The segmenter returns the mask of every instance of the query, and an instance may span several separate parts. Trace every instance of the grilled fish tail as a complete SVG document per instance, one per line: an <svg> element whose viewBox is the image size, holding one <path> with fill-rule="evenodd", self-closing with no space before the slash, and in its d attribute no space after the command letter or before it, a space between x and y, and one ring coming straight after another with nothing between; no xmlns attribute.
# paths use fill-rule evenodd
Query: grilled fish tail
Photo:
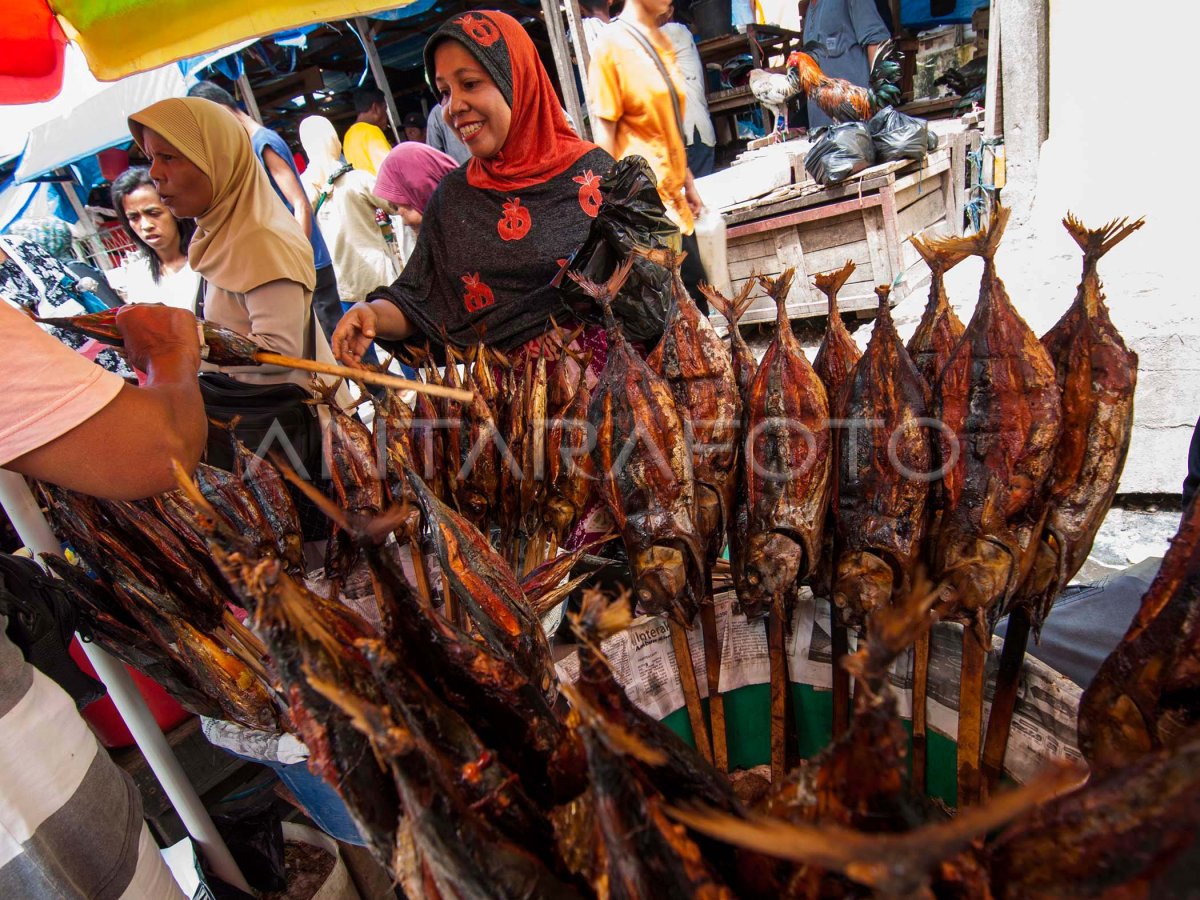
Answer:
<svg viewBox="0 0 1200 900"><path fill-rule="evenodd" d="M935 276L942 275L971 255L970 251L957 244L963 239L957 238L929 237L924 238L914 235L909 238L910 242L926 263Z"/></svg>
<svg viewBox="0 0 1200 900"><path fill-rule="evenodd" d="M831 315L836 314L836 295L840 291L856 268L853 260L847 260L841 269L826 273L819 274L814 277L814 285L828 297Z"/></svg>
<svg viewBox="0 0 1200 900"><path fill-rule="evenodd" d="M726 297L709 284L703 283L697 286L700 291L708 300L714 309L724 317L732 328L736 326L753 301L751 295L756 283L756 278L750 278L743 285L736 295L732 298Z"/></svg>
<svg viewBox="0 0 1200 900"><path fill-rule="evenodd" d="M1131 223L1127 218L1114 220L1097 229L1089 229L1070 212L1063 220L1063 225L1085 254L1085 267L1090 263L1094 263L1120 242L1145 224L1144 216Z"/></svg>
<svg viewBox="0 0 1200 900"><path fill-rule="evenodd" d="M986 261L993 261L998 249L1011 213L1010 207L996 205L990 223L971 235L949 237L930 240L926 243L948 258L959 256L963 258L973 255L981 257ZM916 239L912 239L915 247L925 255Z"/></svg>

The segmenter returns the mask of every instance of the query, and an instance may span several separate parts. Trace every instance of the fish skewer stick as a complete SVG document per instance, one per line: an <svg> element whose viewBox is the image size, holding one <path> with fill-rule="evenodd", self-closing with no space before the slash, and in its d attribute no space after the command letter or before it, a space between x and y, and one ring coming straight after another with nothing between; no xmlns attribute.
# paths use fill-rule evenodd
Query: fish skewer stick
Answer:
<svg viewBox="0 0 1200 900"><path fill-rule="evenodd" d="M263 350L243 335L201 320L196 320L205 346L202 355L207 361L216 365L272 365L315 373L331 375L372 385L416 392L469 403L473 392L437 385L431 385L380 372L303 359ZM117 327L115 309L102 312L71 317L33 317L40 323L70 330L112 346L123 346L123 339Z"/></svg>

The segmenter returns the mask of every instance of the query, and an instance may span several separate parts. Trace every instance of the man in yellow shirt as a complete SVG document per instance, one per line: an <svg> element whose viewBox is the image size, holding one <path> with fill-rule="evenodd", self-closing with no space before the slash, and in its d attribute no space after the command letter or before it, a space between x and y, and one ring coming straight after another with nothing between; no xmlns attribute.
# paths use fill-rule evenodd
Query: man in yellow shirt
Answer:
<svg viewBox="0 0 1200 900"><path fill-rule="evenodd" d="M677 65L672 44L656 24L670 10L672 0L627 0L620 16L603 29L590 62L589 83L593 109L595 142L617 159L638 154L648 161L658 181L658 191L671 218L678 224L688 253L682 274L685 284L699 302L693 286L704 277L693 233L695 217L703 207L687 164L685 141L680 130L685 109L684 80Z"/></svg>
<svg viewBox="0 0 1200 900"><path fill-rule="evenodd" d="M346 132L343 138L343 153L347 162L356 169L377 175L379 166L392 148L382 129L388 124L386 100L382 91L372 87L364 87L355 91L353 95L357 120Z"/></svg>

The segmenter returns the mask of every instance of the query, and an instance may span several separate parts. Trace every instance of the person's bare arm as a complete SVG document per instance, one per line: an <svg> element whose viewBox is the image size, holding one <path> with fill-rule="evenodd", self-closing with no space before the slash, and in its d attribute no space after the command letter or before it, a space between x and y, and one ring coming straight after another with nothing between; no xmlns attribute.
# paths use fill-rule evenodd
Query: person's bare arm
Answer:
<svg viewBox="0 0 1200 900"><path fill-rule="evenodd" d="M312 208L304 189L292 170L291 166L273 149L269 147L264 149L262 157L269 173L291 206L294 216L301 227L306 237L311 238L312 224Z"/></svg>
<svg viewBox="0 0 1200 900"><path fill-rule="evenodd" d="M616 148L617 122L595 116L593 123L593 142L616 159Z"/></svg>
<svg viewBox="0 0 1200 900"><path fill-rule="evenodd" d="M92 495L116 499L138 499L175 488L172 461L178 461L188 473L195 469L207 438L207 422L197 380L200 361L199 340L195 319L188 311L140 304L121 308L117 319L131 364L147 373L148 381L141 387L126 384L104 408L56 439L8 463L4 468Z"/></svg>
<svg viewBox="0 0 1200 900"><path fill-rule="evenodd" d="M690 169L687 172L684 188L685 198L691 211L694 216L699 216L703 208L703 202L698 193L693 175Z"/></svg>
<svg viewBox="0 0 1200 900"><path fill-rule="evenodd" d="M375 338L402 340L415 333L415 329L401 310L394 304L386 300L376 300L356 303L339 321L331 342L331 348L336 358L346 366L361 367L361 358Z"/></svg>
<svg viewBox="0 0 1200 900"><path fill-rule="evenodd" d="M868 71L870 72L874 65L875 59L880 46L880 44L870 44L865 47L868 64Z"/></svg>

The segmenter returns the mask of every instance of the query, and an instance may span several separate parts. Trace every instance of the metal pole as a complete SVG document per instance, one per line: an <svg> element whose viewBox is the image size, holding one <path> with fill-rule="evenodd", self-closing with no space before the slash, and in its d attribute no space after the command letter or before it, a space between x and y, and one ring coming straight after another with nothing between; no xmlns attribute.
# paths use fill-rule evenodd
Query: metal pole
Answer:
<svg viewBox="0 0 1200 900"><path fill-rule="evenodd" d="M586 135L586 124L584 118L584 111L579 98L574 79L574 68L572 64L558 0L540 0L566 107L574 122L577 130L582 135Z"/></svg>
<svg viewBox="0 0 1200 900"><path fill-rule="evenodd" d="M91 248L95 263L101 270L111 270L113 267L108 257L108 253L99 234L94 222L77 193L73 173L69 170L64 170L68 176L68 180L60 182L63 192L66 196L69 204L77 215L80 225L84 232L84 240Z"/></svg>
<svg viewBox="0 0 1200 900"><path fill-rule="evenodd" d="M377 87L384 94L390 124L397 144L403 140L400 125L401 121L385 70L374 44L370 26L366 17L359 16L351 20L351 24L359 35L366 52L366 57Z"/></svg>
<svg viewBox="0 0 1200 900"><path fill-rule="evenodd" d="M590 49L587 44L578 0L565 0L564 4L574 44L576 63L580 73L584 96L583 101L586 109L590 110L590 87L589 82L590 60ZM592 139L590 118L580 124L580 135L586 139Z"/></svg>
<svg viewBox="0 0 1200 900"><path fill-rule="evenodd" d="M189 834L196 842L218 876L227 883L249 893L253 893L170 747L166 739L124 665L93 643L80 643L106 687L113 702ZM0 469L0 502L21 539L34 553L61 553L60 546L23 477L11 471Z"/></svg>
<svg viewBox="0 0 1200 900"><path fill-rule="evenodd" d="M250 83L243 69L239 75L236 81L241 98L247 109L248 114L257 122L261 125L264 125L263 119Z"/></svg>

